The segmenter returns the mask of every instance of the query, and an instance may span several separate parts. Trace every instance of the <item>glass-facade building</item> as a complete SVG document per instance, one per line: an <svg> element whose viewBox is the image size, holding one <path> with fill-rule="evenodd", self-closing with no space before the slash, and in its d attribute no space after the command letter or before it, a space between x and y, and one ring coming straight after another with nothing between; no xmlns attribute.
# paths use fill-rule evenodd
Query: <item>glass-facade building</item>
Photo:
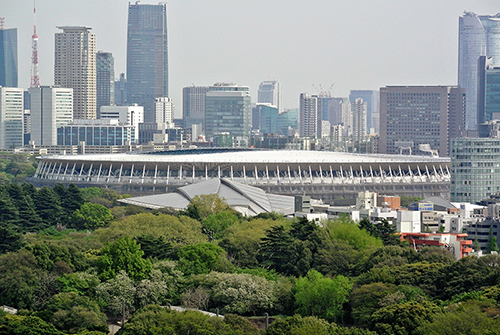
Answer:
<svg viewBox="0 0 500 335"><path fill-rule="evenodd" d="M6 29L0 30L0 86L7 87L18 87L18 64L17 41L17 31L16 27L11 29Z"/></svg>
<svg viewBox="0 0 500 335"><path fill-rule="evenodd" d="M467 129L475 129L478 123L477 116L478 65L478 58L481 56L493 57L493 66L500 67L500 13L495 15L477 15L472 12L467 12L459 18L459 39L458 62L458 85L466 90L467 101L466 112L466 125Z"/></svg>
<svg viewBox="0 0 500 335"><path fill-rule="evenodd" d="M83 140L86 145L97 146L118 146L125 145L128 141L131 143L135 143L136 138L135 133L136 130L134 126L118 123L118 120L109 119L105 120L75 120L74 123L57 128L57 145L79 145Z"/></svg>
<svg viewBox="0 0 500 335"><path fill-rule="evenodd" d="M251 106L251 98L248 86L237 86L236 84L222 83L217 83L212 86L210 86L205 99L205 131L207 138L213 137L215 133L229 133L234 137L240 137L249 139L251 131L251 119L252 115Z"/></svg>
<svg viewBox="0 0 500 335"><path fill-rule="evenodd" d="M269 133L278 134L278 121L279 113L278 108L269 104L257 104L257 106L260 110L260 132L265 134Z"/></svg>
<svg viewBox="0 0 500 335"><path fill-rule="evenodd" d="M140 4L138 2L129 5L127 44L127 104L137 103L145 108L145 122L154 122L154 102L156 97L169 97L168 76L168 52L167 29L167 7L166 3L161 3L156 5L146 4Z"/></svg>
<svg viewBox="0 0 500 335"><path fill-rule="evenodd" d="M112 53L99 51L96 56L96 94L97 114L97 118L101 117L100 116L100 108L103 106L111 106L115 104L115 92L114 85L115 87L114 74L114 58Z"/></svg>
<svg viewBox="0 0 500 335"><path fill-rule="evenodd" d="M21 147L23 146L23 142L24 106L23 102L24 98L24 89L18 88L0 87L0 149L5 149Z"/></svg>
<svg viewBox="0 0 500 335"><path fill-rule="evenodd" d="M456 202L469 202L474 203L486 198L500 190L500 138L456 138L451 140L451 201Z"/></svg>

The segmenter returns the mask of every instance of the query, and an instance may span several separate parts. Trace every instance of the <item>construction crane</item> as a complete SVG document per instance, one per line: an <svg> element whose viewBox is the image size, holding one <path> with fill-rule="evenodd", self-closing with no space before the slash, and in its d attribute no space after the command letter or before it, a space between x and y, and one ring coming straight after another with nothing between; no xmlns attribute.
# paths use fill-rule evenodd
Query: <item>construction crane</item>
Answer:
<svg viewBox="0 0 500 335"><path fill-rule="evenodd" d="M331 85L328 89L329 90L323 90L323 88L321 84L319 84L319 89L316 85L312 84L313 87L319 97L323 97L327 98L328 97L332 97L332 92L334 84Z"/></svg>

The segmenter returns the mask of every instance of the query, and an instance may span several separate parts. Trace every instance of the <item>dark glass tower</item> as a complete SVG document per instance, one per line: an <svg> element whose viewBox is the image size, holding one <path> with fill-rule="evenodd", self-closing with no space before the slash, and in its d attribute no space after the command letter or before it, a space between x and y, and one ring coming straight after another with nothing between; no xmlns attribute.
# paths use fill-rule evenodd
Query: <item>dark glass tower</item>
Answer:
<svg viewBox="0 0 500 335"><path fill-rule="evenodd" d="M100 118L100 110L101 106L111 106L115 104L115 92L114 85L115 87L114 74L114 59L111 53L99 51L96 56L96 91L97 99L96 97L97 109L97 117Z"/></svg>
<svg viewBox="0 0 500 335"><path fill-rule="evenodd" d="M17 43L17 28L9 29L0 30L0 86L7 87L18 87L18 66Z"/></svg>
<svg viewBox="0 0 500 335"><path fill-rule="evenodd" d="M154 116L154 102L156 97L168 97L168 69L167 14L166 4L162 3L155 5L137 3L129 5L127 49L127 86L128 94L127 103L131 104L135 103L144 106L145 117L145 122L153 122Z"/></svg>

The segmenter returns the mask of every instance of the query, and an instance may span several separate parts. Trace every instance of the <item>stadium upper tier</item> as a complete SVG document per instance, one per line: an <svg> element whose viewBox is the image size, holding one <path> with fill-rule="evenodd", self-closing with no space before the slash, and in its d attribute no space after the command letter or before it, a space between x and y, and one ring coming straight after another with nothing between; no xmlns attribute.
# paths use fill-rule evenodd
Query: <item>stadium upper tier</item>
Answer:
<svg viewBox="0 0 500 335"><path fill-rule="evenodd" d="M288 195L304 193L327 201L346 196L351 197L364 190L376 191L380 193L422 196L440 196L449 197L449 158L398 155L358 154L313 151L233 150L186 150L166 151L137 154L122 154L42 156L35 175L30 181L39 185L58 183L73 183L84 186L99 186L125 189L132 193L156 193L170 190L176 187L212 178L229 178L236 181L260 187L268 192Z"/></svg>

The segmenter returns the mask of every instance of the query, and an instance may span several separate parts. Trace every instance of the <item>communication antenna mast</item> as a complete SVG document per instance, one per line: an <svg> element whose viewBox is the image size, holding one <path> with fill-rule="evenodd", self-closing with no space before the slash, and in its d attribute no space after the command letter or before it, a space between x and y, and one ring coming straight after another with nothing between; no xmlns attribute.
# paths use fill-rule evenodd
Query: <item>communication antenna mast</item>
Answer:
<svg viewBox="0 0 500 335"><path fill-rule="evenodd" d="M36 87L40 86L39 74L38 59L38 36L36 30L36 9L35 0L34 2L33 8L34 20L33 28L32 43L32 53L31 76L31 87Z"/></svg>
<svg viewBox="0 0 500 335"><path fill-rule="evenodd" d="M5 17L0 17L0 30L5 30Z"/></svg>

